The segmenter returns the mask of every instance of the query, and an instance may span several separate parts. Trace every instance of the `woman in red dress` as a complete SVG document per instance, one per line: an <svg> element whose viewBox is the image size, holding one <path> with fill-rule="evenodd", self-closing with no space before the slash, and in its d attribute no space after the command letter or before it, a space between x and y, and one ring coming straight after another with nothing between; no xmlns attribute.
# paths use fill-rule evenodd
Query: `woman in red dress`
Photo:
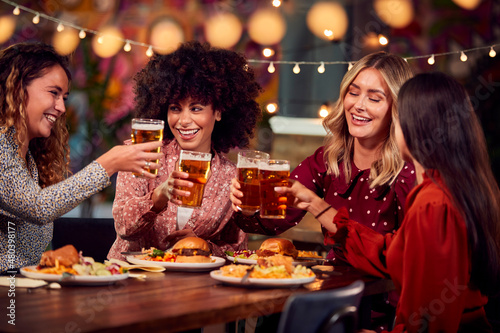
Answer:
<svg viewBox="0 0 500 333"><path fill-rule="evenodd" d="M500 192L491 170L483 132L464 88L452 78L442 73L419 74L404 84L400 91L398 100L400 120L396 125L397 142L403 157L415 165L419 185L410 192L406 204L407 210L401 226L394 234L382 235L350 219L348 211L344 208L338 210L331 208L313 192L296 181L291 189L279 187L278 191L289 192L295 196L295 206L316 215L327 209L318 219L329 232L332 242L341 245L348 261L355 267L373 275L392 278L400 297L396 314L394 332L492 332L483 307L487 302L487 296L498 294L500 287Z"/></svg>

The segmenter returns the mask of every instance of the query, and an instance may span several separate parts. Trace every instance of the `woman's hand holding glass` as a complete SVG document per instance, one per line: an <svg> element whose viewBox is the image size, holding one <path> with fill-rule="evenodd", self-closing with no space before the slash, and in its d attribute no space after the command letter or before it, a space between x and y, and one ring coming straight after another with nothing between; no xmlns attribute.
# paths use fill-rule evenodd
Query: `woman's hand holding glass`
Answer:
<svg viewBox="0 0 500 333"><path fill-rule="evenodd" d="M157 187L154 191L153 196L154 208L157 210L162 210L166 206L169 201L177 205L181 205L182 201L178 198L183 197L187 197L190 195L190 191L181 190L180 187L185 187L192 188L194 184L186 179L189 177L189 173L173 170L168 179Z"/></svg>
<svg viewBox="0 0 500 333"><path fill-rule="evenodd" d="M119 145L114 147L95 160L100 163L110 176L119 171L133 172L141 174L143 177L152 179L157 176L149 172L144 172L144 167L146 166L155 170L160 168L160 164L152 162L162 157L163 153L150 152L162 146L162 142L158 141L132 145Z"/></svg>

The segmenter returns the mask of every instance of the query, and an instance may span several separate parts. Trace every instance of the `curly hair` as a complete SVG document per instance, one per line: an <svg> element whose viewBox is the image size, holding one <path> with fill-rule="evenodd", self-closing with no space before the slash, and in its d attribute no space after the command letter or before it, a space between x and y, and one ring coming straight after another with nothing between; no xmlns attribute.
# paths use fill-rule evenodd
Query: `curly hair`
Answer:
<svg viewBox="0 0 500 333"><path fill-rule="evenodd" d="M392 184L403 167L404 162L400 155L395 138L394 123L398 118L397 107L397 95L404 82L413 76L410 66L401 57L384 52L378 52L367 55L357 62L345 75L341 83L339 98L329 114L322 122L327 132L325 139L325 158L328 163L328 173L339 176L339 162L344 161L344 172L346 176L346 184L351 178L351 163L354 146L354 138L349 134L344 107L344 99L351 84L362 70L369 68L374 68L378 70L389 87L392 99L391 112L391 124L387 139L382 145L380 159L373 163L370 170L371 188L385 184Z"/></svg>
<svg viewBox="0 0 500 333"><path fill-rule="evenodd" d="M52 46L41 43L19 43L0 51L0 125L2 132L6 132L9 128L14 127L16 131L15 139L19 147L18 152L20 157L24 159L21 155L21 148L28 138L27 130L27 113L28 95L27 88L32 81L45 75L50 68L58 65L62 67L70 82L71 76L68 68L69 58L56 53ZM35 160L39 175L39 186L45 187L56 183L64 179L70 174L69 167L69 136L66 124L66 118L64 114L57 120L48 138L37 138L29 141L29 149Z"/></svg>
<svg viewBox="0 0 500 333"><path fill-rule="evenodd" d="M254 131L257 121L263 116L259 105L255 100L263 88L255 81L254 73L243 56L233 51L211 47L207 42L203 44L194 41L184 43L173 53L166 55L155 54L144 68L135 75L135 117L141 117L161 119L167 122L168 105L176 101L180 101L188 97L196 98L203 103L212 105L213 109L221 112L221 121L216 122L212 135L212 143L214 151L226 153L232 148L248 147L250 138L254 136ZM172 140L174 136L169 127L165 126L164 137L168 140Z"/></svg>

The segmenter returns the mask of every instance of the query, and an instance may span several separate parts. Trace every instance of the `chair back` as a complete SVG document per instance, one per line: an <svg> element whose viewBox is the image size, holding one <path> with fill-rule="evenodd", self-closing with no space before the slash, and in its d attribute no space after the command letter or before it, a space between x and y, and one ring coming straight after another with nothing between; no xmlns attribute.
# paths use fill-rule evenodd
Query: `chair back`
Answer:
<svg viewBox="0 0 500 333"><path fill-rule="evenodd" d="M116 239L116 232L114 226L114 220L111 218L59 218L54 221L54 226L52 244L52 249L57 249L68 244L74 245L77 250L82 252L83 256L91 257L100 263L105 260L110 249Z"/></svg>
<svg viewBox="0 0 500 333"><path fill-rule="evenodd" d="M299 294L290 296L284 306L278 329L278 333L320 333L355 332L357 328L357 309L360 303L364 287L363 281L356 281L350 285L339 289Z"/></svg>

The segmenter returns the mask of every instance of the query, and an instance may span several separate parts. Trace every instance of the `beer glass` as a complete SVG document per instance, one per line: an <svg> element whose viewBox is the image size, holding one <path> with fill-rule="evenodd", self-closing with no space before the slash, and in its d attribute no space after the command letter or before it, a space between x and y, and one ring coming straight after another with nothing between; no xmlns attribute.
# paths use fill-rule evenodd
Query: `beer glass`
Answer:
<svg viewBox="0 0 500 333"><path fill-rule="evenodd" d="M141 143L155 141L162 141L163 137L164 121L157 119L149 119L134 118L132 121L132 129L131 138L133 144L137 143ZM148 166L143 169L156 175L158 171L157 169L150 170ZM155 152L160 153L160 147L150 152ZM137 173L133 173L134 177L139 177L142 175ZM160 162L157 159L155 162L156 163Z"/></svg>
<svg viewBox="0 0 500 333"><path fill-rule="evenodd" d="M275 192L274 187L281 187L289 185L290 163L288 160L261 160L259 163L260 200L260 218L267 218L284 219L286 215L287 203L287 195Z"/></svg>
<svg viewBox="0 0 500 333"><path fill-rule="evenodd" d="M204 189L206 183L209 175L211 159L211 154L193 151L181 150L179 162L179 169L180 171L189 173L189 177L186 179L195 185L192 187L180 187L181 190L191 192L189 197L180 196L178 199L182 201L181 206L188 207L201 207Z"/></svg>
<svg viewBox="0 0 500 333"><path fill-rule="evenodd" d="M258 179L258 164L260 160L269 160L269 154L260 151L252 150L243 150L238 153L237 162L238 181L241 187L240 190L245 195L240 199L242 203L238 208L246 215L251 215L260 210L259 177Z"/></svg>

